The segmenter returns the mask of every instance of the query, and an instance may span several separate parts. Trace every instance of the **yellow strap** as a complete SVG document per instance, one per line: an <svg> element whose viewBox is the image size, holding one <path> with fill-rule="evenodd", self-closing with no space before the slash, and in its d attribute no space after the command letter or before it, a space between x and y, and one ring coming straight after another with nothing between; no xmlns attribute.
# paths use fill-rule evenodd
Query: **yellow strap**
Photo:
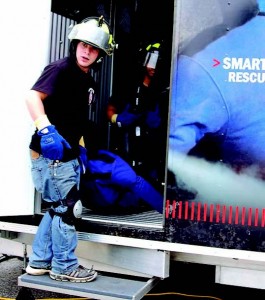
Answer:
<svg viewBox="0 0 265 300"><path fill-rule="evenodd" d="M85 144L83 136L82 136L79 141L79 145L83 146L84 148L85 146Z"/></svg>

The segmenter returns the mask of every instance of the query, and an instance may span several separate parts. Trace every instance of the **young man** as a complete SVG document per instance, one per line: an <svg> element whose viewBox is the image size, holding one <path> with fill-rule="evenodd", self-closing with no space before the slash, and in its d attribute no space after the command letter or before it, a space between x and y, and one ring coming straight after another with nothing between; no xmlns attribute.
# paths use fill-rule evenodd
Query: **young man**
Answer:
<svg viewBox="0 0 265 300"><path fill-rule="evenodd" d="M43 217L33 243L33 252L30 257L26 272L32 275L40 275L48 273L52 279L62 281L87 282L95 279L98 273L92 269L87 269L80 265L74 252L77 246L77 237L74 223L75 219L81 216L82 204L79 198L79 188L81 169L79 162L80 151L79 140L85 135L88 122L87 112L88 106L93 99L95 90L95 83L90 73L91 68L99 62L105 54L111 55L114 48L114 42L108 25L102 17L98 18L94 17L85 19L81 23L74 26L68 37L71 41L69 57L64 58L50 64L46 67L28 94L26 101L29 112L36 126L36 130L30 143L32 166L32 178L37 191L41 193L42 199L50 204L51 208Z"/></svg>

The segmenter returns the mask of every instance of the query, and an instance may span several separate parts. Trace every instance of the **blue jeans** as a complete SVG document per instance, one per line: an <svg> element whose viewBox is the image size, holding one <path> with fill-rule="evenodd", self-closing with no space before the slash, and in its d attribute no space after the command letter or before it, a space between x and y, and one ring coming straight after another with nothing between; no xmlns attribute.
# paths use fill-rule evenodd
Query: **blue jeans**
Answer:
<svg viewBox="0 0 265 300"><path fill-rule="evenodd" d="M74 252L77 246L77 237L76 230L74 225L70 225L62 221L62 217L57 215L52 218L49 212L46 212L41 221L34 239L32 247L33 252L29 259L29 263L32 267L43 268L51 267L53 272L59 274L64 274L72 271L78 267L78 260ZM59 200L65 199L68 193L75 184L79 189L80 177L80 167L77 158L68 162L60 162L54 164L52 160L45 158L42 155L35 159L31 158L32 167L31 169L33 182L37 191L41 193L43 201L52 202L56 202ZM61 205L53 209L56 212L62 213L67 211L67 206Z"/></svg>

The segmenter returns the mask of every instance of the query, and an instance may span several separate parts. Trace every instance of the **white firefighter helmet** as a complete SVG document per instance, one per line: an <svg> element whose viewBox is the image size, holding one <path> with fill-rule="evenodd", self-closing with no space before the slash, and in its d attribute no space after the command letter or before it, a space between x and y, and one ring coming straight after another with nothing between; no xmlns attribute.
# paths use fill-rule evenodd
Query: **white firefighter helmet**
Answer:
<svg viewBox="0 0 265 300"><path fill-rule="evenodd" d="M108 55L112 54L115 47L115 43L108 24L104 19L102 15L101 17L89 17L85 19L78 24L73 27L68 36L70 41L75 40L79 40L91 45L104 51Z"/></svg>

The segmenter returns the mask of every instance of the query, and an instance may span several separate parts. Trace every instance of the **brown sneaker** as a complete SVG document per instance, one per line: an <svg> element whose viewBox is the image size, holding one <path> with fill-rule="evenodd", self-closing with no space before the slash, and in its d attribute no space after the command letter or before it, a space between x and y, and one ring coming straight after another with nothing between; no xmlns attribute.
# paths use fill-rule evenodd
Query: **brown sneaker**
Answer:
<svg viewBox="0 0 265 300"><path fill-rule="evenodd" d="M50 278L56 280L61 281L80 282L88 282L94 280L97 276L97 272L93 269L93 265L90 270L80 265L79 266L79 267L72 271L68 273L64 274L59 274L53 273L51 270L50 274Z"/></svg>

